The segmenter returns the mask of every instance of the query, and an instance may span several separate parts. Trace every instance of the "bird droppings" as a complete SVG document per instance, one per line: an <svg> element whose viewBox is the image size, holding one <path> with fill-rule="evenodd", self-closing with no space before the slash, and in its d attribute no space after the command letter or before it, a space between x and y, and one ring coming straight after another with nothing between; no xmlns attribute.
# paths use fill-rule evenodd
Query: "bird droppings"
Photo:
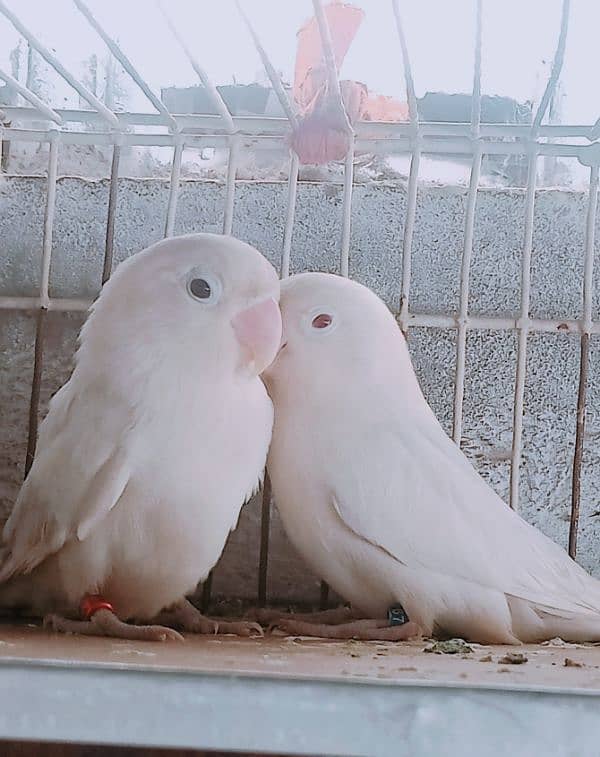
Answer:
<svg viewBox="0 0 600 757"><path fill-rule="evenodd" d="M519 665L528 662L528 657L522 653L510 652L498 659L498 664Z"/></svg>
<svg viewBox="0 0 600 757"><path fill-rule="evenodd" d="M545 646L561 648L586 648L588 645L571 642L568 642L559 637L555 637L555 638L542 642L542 646Z"/></svg>
<svg viewBox="0 0 600 757"><path fill-rule="evenodd" d="M583 667L583 664L572 659L568 657L566 657L564 661L564 667L580 668Z"/></svg>
<svg viewBox="0 0 600 757"><path fill-rule="evenodd" d="M451 639L444 641L436 641L422 650L426 653L443 654L448 654L450 655L472 653L473 649L462 639Z"/></svg>

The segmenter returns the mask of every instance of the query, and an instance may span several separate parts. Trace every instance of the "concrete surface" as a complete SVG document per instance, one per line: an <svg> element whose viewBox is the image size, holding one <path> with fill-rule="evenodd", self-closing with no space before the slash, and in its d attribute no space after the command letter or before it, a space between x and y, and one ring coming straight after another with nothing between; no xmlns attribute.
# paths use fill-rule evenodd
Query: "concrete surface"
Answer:
<svg viewBox="0 0 600 757"><path fill-rule="evenodd" d="M530 336L526 387L521 501L523 515L562 545L567 541L579 355L579 337L560 333ZM468 337L463 447L474 463L503 497L507 497L516 350L514 333L471 332ZM581 314L585 194L545 189L538 193L535 218L531 310L532 316L575 318ZM411 311L451 313L457 309L466 192L463 188L427 186L419 190L411 285ZM524 201L523 190L482 190L478 196L471 284L470 310L479 314L513 314L518 308ZM62 177L58 186L50 294L59 297L93 296L99 288L109 183ZM398 299L406 192L403 183L371 183L354 188L350 274L373 288L394 308ZM34 317L22 312L0 311L0 504L6 513L18 491L25 454L28 404L33 358ZM0 295L35 295L39 281L45 183L41 177L0 178ZM292 270L337 270L341 216L341 188L338 184L300 184L292 253ZM592 345L579 545L581 564L600 577L600 340L594 337ZM121 179L116 226L116 256L119 261L161 237L166 213L168 184L161 180ZM275 265L279 262L286 202L286 184L239 182L236 192L234 233L258 247ZM450 330L414 328L410 333L410 349L425 393L445 428L450 430L455 356L455 333ZM232 536L215 576L214 592L252 598L256 591L259 535L259 503L254 502L243 511L240 527ZM318 581L308 574L292 550L274 516L269 574L270 597L311 600L318 597ZM184 180L181 188L175 232L220 231L224 196L223 184ZM52 313L48 317L41 409L43 415L49 397L67 377L81 315ZM596 255L595 293L599 289L600 261ZM593 317L599 318L600 299L596 294Z"/></svg>
<svg viewBox="0 0 600 757"><path fill-rule="evenodd" d="M514 646L461 644L459 653L426 652L445 647L424 638L403 642L359 641L353 640L342 641L283 635L277 630L261 638L185 634L185 642L148 642L55 633L34 625L0 622L0 671L8 665L33 663L50 664L70 663L75 666L114 667L133 670L178 671L194 674L215 675L235 671L236 676L261 676L272 679L342 680L347 676L359 682L376 681L503 688L513 686L542 689L600 692L600 646L587 644L571 644L558 639L543 644Z"/></svg>
<svg viewBox="0 0 600 757"><path fill-rule="evenodd" d="M440 754L465 757L528 757L539 753L551 757L596 757L600 726L598 715L600 649L578 646L472 647L457 655L424 653L429 643L338 642L271 636L261 639L247 639L188 636L184 642L138 643L113 639L57 635L31 627L0 625L0 690L5 694L0 712L0 738L190 748L315 755L399 755L403 757L427 757Z"/></svg>

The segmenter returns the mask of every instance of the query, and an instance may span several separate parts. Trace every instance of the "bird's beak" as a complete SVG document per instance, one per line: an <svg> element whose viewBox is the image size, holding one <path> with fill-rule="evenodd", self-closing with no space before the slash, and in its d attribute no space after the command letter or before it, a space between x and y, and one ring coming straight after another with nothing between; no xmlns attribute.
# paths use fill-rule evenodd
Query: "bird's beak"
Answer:
<svg viewBox="0 0 600 757"><path fill-rule="evenodd" d="M232 320L232 326L243 353L245 362L252 363L257 375L261 373L273 360L279 349L282 331L282 321L279 306L272 297L259 302L236 314Z"/></svg>

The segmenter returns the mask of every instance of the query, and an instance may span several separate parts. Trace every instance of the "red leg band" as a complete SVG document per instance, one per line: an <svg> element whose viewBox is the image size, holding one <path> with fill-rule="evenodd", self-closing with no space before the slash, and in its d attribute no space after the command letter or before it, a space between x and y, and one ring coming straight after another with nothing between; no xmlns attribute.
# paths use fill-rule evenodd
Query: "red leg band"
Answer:
<svg viewBox="0 0 600 757"><path fill-rule="evenodd" d="M114 613L114 608L102 595L96 594L94 595L86 594L82 599L80 603L80 611L85 620L90 620L93 615L100 609L105 609Z"/></svg>

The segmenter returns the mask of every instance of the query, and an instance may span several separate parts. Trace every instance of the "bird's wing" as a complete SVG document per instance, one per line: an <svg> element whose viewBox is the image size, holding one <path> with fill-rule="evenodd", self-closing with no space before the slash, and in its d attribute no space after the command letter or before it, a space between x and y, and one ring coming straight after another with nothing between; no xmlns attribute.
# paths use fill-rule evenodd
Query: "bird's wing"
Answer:
<svg viewBox="0 0 600 757"><path fill-rule="evenodd" d="M0 581L8 579L11 575L29 572L71 539L85 540L98 522L118 503L130 477L130 468L125 448L126 437L132 425L131 409L120 405L118 398L108 396L110 391L98 383L78 392L70 380L52 399L48 415L41 426L36 458L3 531L4 557L0 570Z"/></svg>
<svg viewBox="0 0 600 757"><path fill-rule="evenodd" d="M362 438L360 454L351 454L352 443L346 436L332 453L338 459L328 468L334 480L330 501L344 523L355 533L405 565L467 580L531 602L550 611L579 613L600 612L600 585L567 556L564 550L522 519L505 504L475 471L465 457L437 425L427 429L404 431L377 427Z"/></svg>

